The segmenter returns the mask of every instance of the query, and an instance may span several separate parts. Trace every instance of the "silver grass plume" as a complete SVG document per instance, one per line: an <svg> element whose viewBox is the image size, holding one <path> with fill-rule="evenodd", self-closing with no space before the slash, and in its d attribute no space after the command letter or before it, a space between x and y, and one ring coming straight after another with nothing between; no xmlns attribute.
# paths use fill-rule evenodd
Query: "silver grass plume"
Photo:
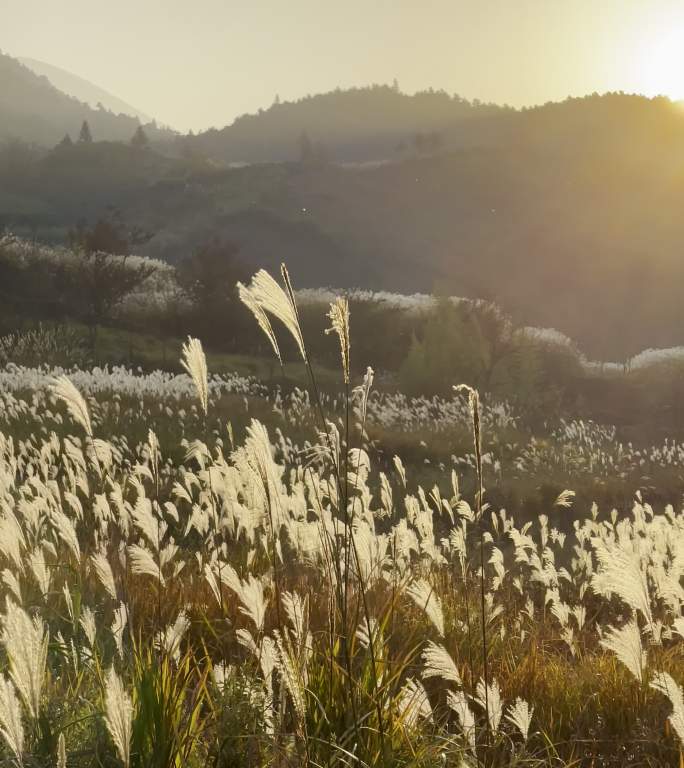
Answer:
<svg viewBox="0 0 684 768"><path fill-rule="evenodd" d="M362 618L355 635L361 647L368 651L372 641L375 647L379 648L383 643L381 628L380 624L375 617Z"/></svg>
<svg viewBox="0 0 684 768"><path fill-rule="evenodd" d="M240 299L243 303L253 314L259 326L267 337L279 362L282 366L282 359L277 340L268 316L262 308L260 304L249 288L245 287L240 281L237 285Z"/></svg>
<svg viewBox="0 0 684 768"><path fill-rule="evenodd" d="M126 692L121 680L112 666L107 676L105 698L105 723L116 749L117 753L125 768L130 768L130 745L132 729L133 708L131 698Z"/></svg>
<svg viewBox="0 0 684 768"><path fill-rule="evenodd" d="M568 508L572 507L573 500L576 495L574 491L565 489L561 492L556 499L553 506Z"/></svg>
<svg viewBox="0 0 684 768"><path fill-rule="evenodd" d="M304 649L307 640L308 626L308 596L303 597L296 592L286 591L282 593L281 600L284 609L288 619L294 630L294 634L298 649Z"/></svg>
<svg viewBox="0 0 684 768"><path fill-rule="evenodd" d="M160 565L156 562L152 553L145 547L138 545L130 545L128 548L128 556L130 560L132 573L138 575L148 575L158 580L161 586L165 586L165 580L161 571Z"/></svg>
<svg viewBox="0 0 684 768"><path fill-rule="evenodd" d="M2 621L3 630L1 639L8 657L11 678L31 718L36 719L40 713L41 695L44 681L49 637L46 627L40 618L31 619L25 611L8 600L6 611Z"/></svg>
<svg viewBox="0 0 684 768"><path fill-rule="evenodd" d="M289 694L299 723L304 724L306 716L306 702L305 685L298 661L290 646L276 630L275 634L276 638L277 657L276 668Z"/></svg>
<svg viewBox="0 0 684 768"><path fill-rule="evenodd" d="M208 413L208 378L206 358L200 341L196 338L188 337L188 341L182 346L182 357L181 364L193 381L201 407L205 415Z"/></svg>
<svg viewBox="0 0 684 768"><path fill-rule="evenodd" d="M113 463L114 457L113 447L108 441L97 438L92 439L92 446L95 457L100 466L109 471Z"/></svg>
<svg viewBox="0 0 684 768"><path fill-rule="evenodd" d="M476 744L475 717L468 703L465 693L460 690L455 691L449 690L447 693L447 704L456 714L470 749L474 752Z"/></svg>
<svg viewBox="0 0 684 768"><path fill-rule="evenodd" d="M168 656L177 661L180 656L180 646L183 638L190 626L190 621L185 610L182 609L173 624L169 625L163 632L161 636L159 645L161 646Z"/></svg>
<svg viewBox="0 0 684 768"><path fill-rule="evenodd" d="M518 696L506 715L505 719L515 727L521 734L524 740L527 741L532 717L534 711L534 707L530 708L528 702Z"/></svg>
<svg viewBox="0 0 684 768"><path fill-rule="evenodd" d="M21 716L21 708L12 682L6 679L4 675L0 675L0 734L9 748L21 766L23 764L24 744L24 731Z"/></svg>
<svg viewBox="0 0 684 768"><path fill-rule="evenodd" d="M621 628L609 627L600 644L603 648L614 653L620 662L621 661L638 681L639 683L643 683L643 672L646 666L646 654L643 649L640 630L636 619L633 618Z"/></svg>
<svg viewBox="0 0 684 768"><path fill-rule="evenodd" d="M52 522L59 537L67 546L73 555L78 564L80 562L81 554L77 534L74 526L72 522L66 514L60 510L55 510L52 514Z"/></svg>
<svg viewBox="0 0 684 768"><path fill-rule="evenodd" d="M89 607L85 606L81 610L81 615L79 621L91 649L93 648L96 636L97 626L94 612Z"/></svg>
<svg viewBox="0 0 684 768"><path fill-rule="evenodd" d="M143 496L139 496L132 510L132 514L133 520L136 526L144 535L153 549L157 551L160 541L164 536L166 532L165 523L154 514L151 500Z"/></svg>
<svg viewBox="0 0 684 768"><path fill-rule="evenodd" d="M354 400L357 404L356 406L360 428L365 425L367 418L368 402L374 379L374 372L372 368L368 366L361 385L355 387L352 393Z"/></svg>
<svg viewBox="0 0 684 768"><path fill-rule="evenodd" d="M83 427L87 435L91 438L93 437L93 432L91 420L88 408L84 398L68 377L64 375L54 379L51 383L50 388L52 394L65 403L68 411L72 418Z"/></svg>
<svg viewBox="0 0 684 768"><path fill-rule="evenodd" d="M22 527L11 509L6 509L3 517L0 521L0 552L11 561L19 572L23 572L24 568L24 557L21 548L25 548L27 543Z"/></svg>
<svg viewBox="0 0 684 768"><path fill-rule="evenodd" d="M411 598L418 608L425 612L426 616L434 626L441 637L444 637L444 620L441 601L430 584L422 578L411 583L406 590L407 595Z"/></svg>
<svg viewBox="0 0 684 768"><path fill-rule="evenodd" d="M68 584L65 583L62 588L62 592L65 599L68 615L72 622L74 621L74 611L73 600L69 588ZM23 605L23 600L19 599L18 604Z"/></svg>
<svg viewBox="0 0 684 768"><path fill-rule="evenodd" d="M634 610L640 611L647 622L649 629L653 631L653 619L646 573L642 570L640 556L629 549L627 544L606 542L597 536L590 539L599 565L598 571L592 575L591 587L594 592L603 596L616 595Z"/></svg>
<svg viewBox="0 0 684 768"><path fill-rule="evenodd" d="M255 274L248 287L238 284L241 299L254 315L257 321L268 337L280 359L270 322L264 324L264 315L271 315L277 318L291 334L295 341L302 357L306 363L307 359L304 343L294 302L294 297L286 268L283 265L281 269L288 293L281 287L268 272L262 269Z"/></svg>
<svg viewBox="0 0 684 768"><path fill-rule="evenodd" d="M250 631L244 628L239 628L235 633L237 642L250 652L258 662L261 669L264 681L269 685L273 672L276 668L278 661L278 649L274 640L268 636L263 636L260 644L257 643Z"/></svg>
<svg viewBox="0 0 684 768"><path fill-rule="evenodd" d="M64 733L60 732L58 740L57 751L57 768L67 768L66 742L65 741Z"/></svg>
<svg viewBox="0 0 684 768"><path fill-rule="evenodd" d="M421 676L425 679L433 677L438 677L444 680L453 682L460 686L462 683L459 671L453 659L444 646L429 641L425 649L422 654L422 658L424 666Z"/></svg>
<svg viewBox="0 0 684 768"><path fill-rule="evenodd" d="M428 722L432 722L433 716L432 709L426 692L422 684L413 678L408 678L397 696L396 704L401 718L404 725L409 728L415 727L421 718Z"/></svg>
<svg viewBox="0 0 684 768"><path fill-rule="evenodd" d="M111 566L105 554L99 551L98 553L91 555L91 562L97 577L107 593L112 599L117 600L117 592L114 578Z"/></svg>
<svg viewBox="0 0 684 768"><path fill-rule="evenodd" d="M123 658L123 634L128 621L128 610L126 604L122 602L114 612L114 619L112 623L111 629L115 642L119 656Z"/></svg>
<svg viewBox="0 0 684 768"><path fill-rule="evenodd" d="M0 577L1 581L6 587L17 604L22 605L23 603L23 599L19 582L14 573L8 569L4 569Z"/></svg>
<svg viewBox="0 0 684 768"><path fill-rule="evenodd" d="M292 333L298 345L304 361L308 361L307 355L300 327L298 311L295 299L295 295L287 267L284 263L281 263L281 275L285 288L285 294L287 297L294 322Z"/></svg>
<svg viewBox="0 0 684 768"><path fill-rule="evenodd" d="M51 570L46 561L45 554L42 549L35 549L28 557L28 561L33 577L40 588L42 597L46 599L50 590L51 578Z"/></svg>
<svg viewBox="0 0 684 768"><path fill-rule="evenodd" d="M454 386L455 393L466 392L468 396L469 408L472 421L476 469L478 480L478 487L476 493L478 516L481 517L483 510L482 465L482 445L481 422L481 407L479 393L477 390L465 384L462 384Z"/></svg>
<svg viewBox="0 0 684 768"><path fill-rule="evenodd" d="M680 741L684 744L684 693L681 686L679 686L669 674L665 672L657 672L654 679L650 684L650 687L666 696L670 701L673 708L673 713L668 718Z"/></svg>
<svg viewBox="0 0 684 768"><path fill-rule="evenodd" d="M397 454L393 458L393 462L396 470L398 474L404 488L406 487L406 474L405 469L403 463L401 459Z"/></svg>
<svg viewBox="0 0 684 768"><path fill-rule="evenodd" d="M331 327L325 330L325 334L334 333L338 336L341 352L341 357L344 380L345 384L348 384L350 379L350 317L348 301L346 297L337 297L330 305L330 309L327 316L331 322Z"/></svg>
<svg viewBox="0 0 684 768"><path fill-rule="evenodd" d="M221 569L220 580L237 595L241 603L240 612L252 620L259 631L263 630L268 602L264 595L263 583L250 572L243 581L230 564L223 564Z"/></svg>
<svg viewBox="0 0 684 768"><path fill-rule="evenodd" d="M497 733L503 712L503 707L498 682L494 680L486 686L484 680L480 679L477 686L475 701L487 712L490 731Z"/></svg>
<svg viewBox="0 0 684 768"><path fill-rule="evenodd" d="M212 593L214 596L218 605L221 606L221 589L216 575L212 567L209 563L205 563L204 570L204 576L205 580L211 589Z"/></svg>

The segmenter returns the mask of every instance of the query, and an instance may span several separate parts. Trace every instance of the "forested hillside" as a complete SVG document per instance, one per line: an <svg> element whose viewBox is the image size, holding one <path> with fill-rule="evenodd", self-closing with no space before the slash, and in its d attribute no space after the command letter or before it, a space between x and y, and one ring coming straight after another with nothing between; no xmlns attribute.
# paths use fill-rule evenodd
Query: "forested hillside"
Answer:
<svg viewBox="0 0 684 768"><path fill-rule="evenodd" d="M308 97L292 102L282 102L277 98L270 108L251 115L243 115L221 130L212 129L187 140L189 146L218 162L236 163L298 160L374 161L396 157L412 152L429 153L443 148L446 136L475 120L490 116L500 116L512 110L493 105L486 105L440 91L429 90L410 95L401 92L395 83L394 87L376 85L371 87L340 90Z"/></svg>
<svg viewBox="0 0 684 768"><path fill-rule="evenodd" d="M129 141L139 125L138 119L126 114L115 114L105 109L95 109L69 96L55 88L46 77L38 75L15 59L0 52L0 141L9 139L50 147L56 145L67 133L75 141L78 137L83 121L88 122L93 138L101 140ZM157 140L171 137L173 133L149 123L145 128L149 138Z"/></svg>
<svg viewBox="0 0 684 768"><path fill-rule="evenodd" d="M274 267L287 260L300 285L379 288L404 292L435 292L497 301L522 324L556 327L573 338L594 359L621 359L645 348L679 345L684 314L678 291L684 275L681 253L684 231L680 210L684 189L684 112L671 101L618 94L596 95L521 111L472 104L437 92L407 96L392 88L380 87L328 94L292 104L277 104L261 114L243 118L226 130L164 144L97 141L97 122L92 125L95 140L46 150L13 143L0 150L0 224L22 235L60 242L79 220L93 222L114 206L131 225L151 233L143 252L175 263L213 238L235 242L246 265ZM283 160L228 167L229 160ZM367 163L335 162L353 157L375 160Z"/></svg>

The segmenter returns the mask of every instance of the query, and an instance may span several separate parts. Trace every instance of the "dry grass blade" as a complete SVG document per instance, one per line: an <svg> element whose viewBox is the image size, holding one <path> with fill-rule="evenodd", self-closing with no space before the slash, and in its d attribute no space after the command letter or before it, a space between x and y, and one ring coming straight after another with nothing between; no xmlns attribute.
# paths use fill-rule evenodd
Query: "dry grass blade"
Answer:
<svg viewBox="0 0 684 768"><path fill-rule="evenodd" d="M335 333L338 337L340 345L342 367L345 384L348 384L350 379L350 318L349 307L347 299L343 297L338 297L335 301L331 303L328 317L331 322L331 327L326 330L326 334Z"/></svg>
<svg viewBox="0 0 684 768"><path fill-rule="evenodd" d="M188 341L182 346L182 355L181 364L193 381L201 407L205 415L208 413L208 376L206 358L200 341L196 338L188 337Z"/></svg>
<svg viewBox="0 0 684 768"><path fill-rule="evenodd" d="M303 360L307 360L304 343L295 307L287 294L268 272L262 269L254 275L248 287L238 284L241 299L254 315L258 323L269 339L279 359L280 355L277 343L267 315L271 315L279 320L291 334L297 345Z"/></svg>
<svg viewBox="0 0 684 768"><path fill-rule="evenodd" d="M65 374L51 381L50 389L53 395L64 402L70 415L85 431L90 438L94 437L89 410L85 400L81 394L71 381Z"/></svg>
<svg viewBox="0 0 684 768"><path fill-rule="evenodd" d="M131 699L125 690L122 682L112 666L107 675L105 697L105 724L115 746L117 753L125 768L130 768L130 747L132 731L133 707Z"/></svg>

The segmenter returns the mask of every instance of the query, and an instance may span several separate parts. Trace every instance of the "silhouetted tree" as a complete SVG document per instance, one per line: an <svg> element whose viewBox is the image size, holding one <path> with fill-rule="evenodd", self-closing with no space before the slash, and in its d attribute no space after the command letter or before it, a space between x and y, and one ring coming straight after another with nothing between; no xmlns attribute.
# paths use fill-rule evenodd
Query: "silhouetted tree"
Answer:
<svg viewBox="0 0 684 768"><path fill-rule="evenodd" d="M69 147L73 146L73 142L71 138L69 133L66 133L62 140L58 143L57 147Z"/></svg>
<svg viewBox="0 0 684 768"><path fill-rule="evenodd" d="M129 249L128 240L115 223L106 219L99 219L92 228L88 229L81 224L75 229L70 231L68 235L68 240L72 249L82 251L89 254L97 252L120 255L126 254Z"/></svg>
<svg viewBox="0 0 684 768"><path fill-rule="evenodd" d="M481 388L488 367L490 352L490 346L483 334L477 317L472 313L464 312L446 299L441 299L428 317L420 337L414 336L407 355L399 371L399 377L403 390L410 394L419 394L429 392L446 395L450 392L454 380Z"/></svg>
<svg viewBox="0 0 684 768"><path fill-rule="evenodd" d="M84 120L81 127L79 135L79 143L92 143L93 140L89 125L87 120Z"/></svg>
<svg viewBox="0 0 684 768"><path fill-rule="evenodd" d="M132 264L128 255L131 242L142 242L142 235L136 230L129 237L125 231L119 214L113 212L110 219L99 219L90 230L82 225L69 233L69 243L79 259L77 268L58 275L57 283L65 303L71 311L78 313L90 329L91 343L95 347L98 327L110 318L115 308L132 292L155 272L155 267L144 263Z"/></svg>
<svg viewBox="0 0 684 768"><path fill-rule="evenodd" d="M147 136L142 126L139 125L136 130L130 142L132 146L141 148L149 145L149 141Z"/></svg>
<svg viewBox="0 0 684 768"><path fill-rule="evenodd" d="M192 301L194 308L193 324L203 336L209 339L225 342L227 333L231 332L239 337L239 328L244 326L244 314L237 296L236 282L240 280L245 281L249 278L249 270L238 260L239 248L234 242L214 238L196 249L193 253L182 260L177 267L177 279Z"/></svg>

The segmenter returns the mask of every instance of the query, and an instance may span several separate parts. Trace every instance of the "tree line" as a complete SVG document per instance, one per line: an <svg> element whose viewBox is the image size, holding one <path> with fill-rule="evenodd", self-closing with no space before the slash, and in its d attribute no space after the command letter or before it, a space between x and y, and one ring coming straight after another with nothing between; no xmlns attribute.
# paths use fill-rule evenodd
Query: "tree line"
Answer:
<svg viewBox="0 0 684 768"><path fill-rule="evenodd" d="M534 423L563 414L624 425L646 424L651 434L662 426L684 433L684 366L675 363L628 375L600 375L586 368L577 348L525 333L492 304L437 299L432 307L415 312L351 298L351 310L354 344L352 359L354 375L359 378L370 364L386 383L410 395L450 396L454 382L466 383L512 404ZM173 268L178 291L161 307L151 302L142 314L120 312L125 299L154 277L157 267L153 261L126 256L149 238L150 233L126 227L116 212L90 226L80 224L69 233L70 260L17 260L0 248L0 334L45 321L60 324L79 323L87 328L89 346L98 355L98 328L113 327L166 339L195 335L216 352L269 355L262 334L237 298L236 282L248 280L254 268L244 262L236 243L215 238L200 245ZM300 307L301 321L314 362L334 370L339 352L330 336L321 333L327 325L326 304L307 302ZM281 346L286 367L298 358L296 349L284 338Z"/></svg>
<svg viewBox="0 0 684 768"><path fill-rule="evenodd" d="M131 146L142 148L149 146L149 139L142 125L138 125L129 142ZM89 144L93 143L93 137L88 120L84 120L80 129L77 141L82 144ZM63 138L56 146L56 148L73 146L73 142L69 133L66 133Z"/></svg>

